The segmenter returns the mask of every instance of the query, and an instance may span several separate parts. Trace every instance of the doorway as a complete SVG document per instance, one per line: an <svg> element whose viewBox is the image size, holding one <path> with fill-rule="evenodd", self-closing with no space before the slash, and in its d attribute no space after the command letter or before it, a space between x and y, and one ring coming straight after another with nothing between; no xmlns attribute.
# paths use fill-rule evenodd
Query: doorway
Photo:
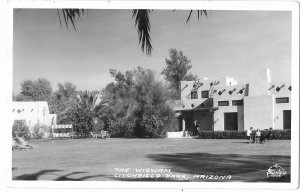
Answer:
<svg viewBox="0 0 300 192"><path fill-rule="evenodd" d="M224 113L224 129L228 131L237 131L238 129L238 119L237 112L232 112L228 113Z"/></svg>
<svg viewBox="0 0 300 192"><path fill-rule="evenodd" d="M283 110L283 129L291 129L291 110Z"/></svg>

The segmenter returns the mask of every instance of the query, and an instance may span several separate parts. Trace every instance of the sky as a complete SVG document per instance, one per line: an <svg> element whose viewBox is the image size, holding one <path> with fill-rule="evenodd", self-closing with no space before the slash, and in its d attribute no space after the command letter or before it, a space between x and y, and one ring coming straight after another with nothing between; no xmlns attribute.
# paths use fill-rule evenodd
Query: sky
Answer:
<svg viewBox="0 0 300 192"><path fill-rule="evenodd" d="M131 10L90 10L76 22L76 30L68 29L64 26L60 26L58 15L56 9L19 9L14 11L13 48L13 89L14 93L20 92L20 84L23 80L45 78L51 82L53 90L57 89L57 83L68 81L73 83L81 90L100 90L113 80L109 73L109 69L116 69L123 72L134 69L139 66L151 69L155 71L159 80L164 79L160 74L165 65L165 59L169 57L168 53L169 49L174 48L182 51L191 61L192 68L191 72L201 77L212 79L227 76L234 76L239 82L244 82L249 70L253 68L270 68L272 81L291 81L291 12L285 11L208 11L208 17L202 16L198 22L196 14L192 15L191 22L186 23L189 11L154 10L150 15L151 27L151 40L153 49L150 57L141 51L138 42L138 37Z"/></svg>

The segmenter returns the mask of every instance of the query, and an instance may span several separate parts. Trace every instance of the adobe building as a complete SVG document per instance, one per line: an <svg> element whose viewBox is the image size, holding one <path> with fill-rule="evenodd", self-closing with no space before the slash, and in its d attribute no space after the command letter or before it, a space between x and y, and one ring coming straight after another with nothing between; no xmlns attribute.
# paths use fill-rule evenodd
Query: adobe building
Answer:
<svg viewBox="0 0 300 192"><path fill-rule="evenodd" d="M32 131L34 126L38 124L41 126L49 127L52 125L56 125L56 118L57 120L56 114L50 114L49 109L48 103L45 101L36 101L34 102L12 102L12 125L15 120L24 120L29 128L30 131Z"/></svg>
<svg viewBox="0 0 300 192"><path fill-rule="evenodd" d="M271 127L274 129L291 129L291 82L271 82L270 69L255 69L249 72L248 82L240 85L233 77L226 77L212 80L206 79L196 81L181 81L181 100L168 101L169 105L177 112L180 125L180 132L169 132L167 136L172 137L182 136L187 130L190 135L196 135L197 131L194 125L194 120L199 123L200 131L209 131L240 130L238 131L248 130L251 126L255 129L267 129Z"/></svg>

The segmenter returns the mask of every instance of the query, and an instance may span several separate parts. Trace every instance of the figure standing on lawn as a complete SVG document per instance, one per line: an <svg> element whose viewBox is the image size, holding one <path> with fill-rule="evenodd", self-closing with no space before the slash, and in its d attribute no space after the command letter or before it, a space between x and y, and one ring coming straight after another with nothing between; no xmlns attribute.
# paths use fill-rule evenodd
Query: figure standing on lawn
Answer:
<svg viewBox="0 0 300 192"><path fill-rule="evenodd" d="M250 141L253 142L254 140L254 136L253 127L249 127L251 128L247 131L247 136L248 136Z"/></svg>
<svg viewBox="0 0 300 192"><path fill-rule="evenodd" d="M198 121L196 119L194 122L194 135L198 135L198 134L200 131L200 125Z"/></svg>

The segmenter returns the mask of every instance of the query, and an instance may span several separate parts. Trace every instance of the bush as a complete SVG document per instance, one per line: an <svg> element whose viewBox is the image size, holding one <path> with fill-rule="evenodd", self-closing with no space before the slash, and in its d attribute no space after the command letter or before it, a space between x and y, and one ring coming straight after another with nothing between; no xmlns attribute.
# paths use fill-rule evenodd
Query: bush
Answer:
<svg viewBox="0 0 300 192"><path fill-rule="evenodd" d="M112 121L106 130L107 131L111 134L111 137L132 137L133 133L133 127L135 126L135 122L133 121L131 121L125 118L120 118L113 121Z"/></svg>
<svg viewBox="0 0 300 192"><path fill-rule="evenodd" d="M15 137L22 137L26 139L27 140L31 139L30 138L30 132L28 126L26 124L25 120L15 120L12 128L12 136Z"/></svg>
<svg viewBox="0 0 300 192"><path fill-rule="evenodd" d="M291 130L273 130L272 133L273 137L271 138L276 139L283 140L285 139L290 140L291 138Z"/></svg>
<svg viewBox="0 0 300 192"><path fill-rule="evenodd" d="M35 139L39 139L43 138L46 128L47 127L40 125L38 122L33 128L31 135L31 138Z"/></svg>
<svg viewBox="0 0 300 192"><path fill-rule="evenodd" d="M247 139L247 132L245 131L200 131L202 132L198 132L198 136L197 139ZM291 130L272 130L272 139L285 140L290 140L291 138Z"/></svg>

